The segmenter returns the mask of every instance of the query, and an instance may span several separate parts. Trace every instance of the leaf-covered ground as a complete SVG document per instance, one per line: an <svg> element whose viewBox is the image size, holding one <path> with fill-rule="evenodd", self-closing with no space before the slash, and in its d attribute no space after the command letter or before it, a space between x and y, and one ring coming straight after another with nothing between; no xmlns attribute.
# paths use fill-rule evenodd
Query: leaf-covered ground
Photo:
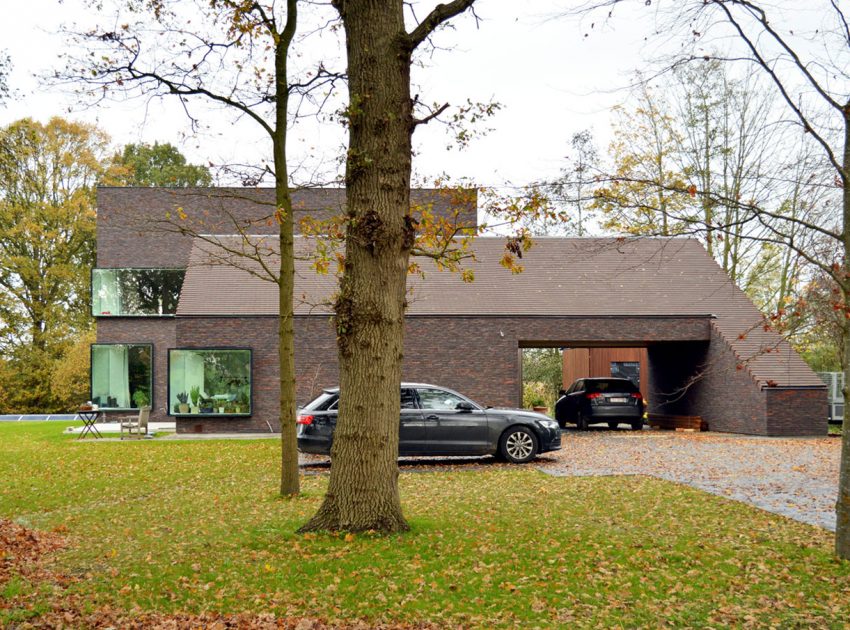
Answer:
<svg viewBox="0 0 850 630"><path fill-rule="evenodd" d="M327 479L323 474L305 477L303 498L287 501L275 497L278 446L275 441L78 443L60 435L62 425L0 425L0 515L25 528L60 536L63 542L39 547L39 571L14 569L33 562L32 555L11 562L9 575L0 578L0 626L29 622L44 625L149 625L243 627L311 627L312 623L420 624L469 627L656 627L664 623L680 626L800 626L843 627L850 623L850 564L834 560L830 533L681 485L646 477L553 478L527 466L401 475L404 508L414 530L404 536L299 536L293 532L318 506Z"/></svg>

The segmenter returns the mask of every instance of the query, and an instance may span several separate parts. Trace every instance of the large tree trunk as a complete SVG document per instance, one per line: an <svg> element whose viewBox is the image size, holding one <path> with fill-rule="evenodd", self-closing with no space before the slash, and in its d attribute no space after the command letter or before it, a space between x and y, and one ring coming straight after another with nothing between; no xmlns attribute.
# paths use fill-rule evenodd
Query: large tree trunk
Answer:
<svg viewBox="0 0 850 630"><path fill-rule="evenodd" d="M838 283L841 288L845 316L842 322L842 348L844 380L843 394L845 402L850 400L850 318L850 313L848 309L850 298L850 101L844 106L844 118L845 136L843 160L841 177L843 186L843 274ZM844 559L850 559L850 419L846 405L842 425L842 446L840 460L840 472L836 513L836 526L835 547L837 556Z"/></svg>
<svg viewBox="0 0 850 630"><path fill-rule="evenodd" d="M287 0L287 23L277 43L275 54L276 92L276 116L273 143L275 169L276 215L279 225L280 266L279 271L279 392L281 435L281 473L280 492L282 496L295 496L300 492L296 428L295 372L294 349L294 222L292 202L288 178L288 166L286 156L289 87L288 82L287 57L289 46L294 36L297 21L296 0Z"/></svg>
<svg viewBox="0 0 850 630"><path fill-rule="evenodd" d="M341 380L339 413L331 456L332 463L328 490L319 512L300 530L367 531L397 532L408 529L400 504L397 461L405 294L409 254L414 235L414 225L410 217L409 191L411 162L412 106L409 90L410 53L406 45L402 1L336 0L346 31L350 98L349 115L349 148L346 173L348 224L344 273L335 307Z"/></svg>

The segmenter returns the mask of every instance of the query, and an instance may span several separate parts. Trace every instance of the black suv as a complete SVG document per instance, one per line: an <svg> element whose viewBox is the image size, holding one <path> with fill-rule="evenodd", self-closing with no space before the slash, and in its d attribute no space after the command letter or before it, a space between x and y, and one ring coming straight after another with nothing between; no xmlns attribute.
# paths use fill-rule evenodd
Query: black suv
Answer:
<svg viewBox="0 0 850 630"><path fill-rule="evenodd" d="M583 378L576 381L565 391L561 390L561 395L555 406L555 417L562 429L568 423L574 423L579 430L586 430L590 424L607 423L610 428L615 429L620 422L629 423L634 430L642 430L645 406L642 394L634 383L627 379L605 377L607 378Z"/></svg>

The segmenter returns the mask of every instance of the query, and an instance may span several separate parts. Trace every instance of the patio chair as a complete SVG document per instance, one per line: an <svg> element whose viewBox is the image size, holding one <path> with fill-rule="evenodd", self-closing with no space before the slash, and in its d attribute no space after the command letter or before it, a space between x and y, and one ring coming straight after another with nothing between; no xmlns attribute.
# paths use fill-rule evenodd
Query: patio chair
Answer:
<svg viewBox="0 0 850 630"><path fill-rule="evenodd" d="M139 413L137 417L125 417L119 419L120 427L120 438L122 441L125 437L124 433L126 428L128 438L140 438L147 434L148 428L148 423L151 409L150 405L139 408Z"/></svg>

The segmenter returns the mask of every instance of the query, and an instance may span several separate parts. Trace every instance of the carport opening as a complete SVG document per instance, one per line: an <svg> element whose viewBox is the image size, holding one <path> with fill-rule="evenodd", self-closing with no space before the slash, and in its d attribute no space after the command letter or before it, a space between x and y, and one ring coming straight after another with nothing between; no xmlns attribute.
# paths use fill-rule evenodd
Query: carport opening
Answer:
<svg viewBox="0 0 850 630"><path fill-rule="evenodd" d="M590 377L616 377L627 378L636 384L645 402L645 411L656 416L691 418L699 416L709 394L703 383L702 374L711 373L707 342L689 341L655 342L641 345L635 344L588 343L536 341L522 341L518 343L521 367L519 401L525 408L531 408L542 402L550 416L555 417L555 405L561 390L567 390L577 380Z"/></svg>
<svg viewBox="0 0 850 630"><path fill-rule="evenodd" d="M592 377L616 377L630 379L645 395L650 391L648 357L647 347L606 347L569 345L555 346L540 346L525 344L520 347L521 362L521 404L524 408L535 409L555 417L555 404L560 396L560 392L567 389L578 379Z"/></svg>

